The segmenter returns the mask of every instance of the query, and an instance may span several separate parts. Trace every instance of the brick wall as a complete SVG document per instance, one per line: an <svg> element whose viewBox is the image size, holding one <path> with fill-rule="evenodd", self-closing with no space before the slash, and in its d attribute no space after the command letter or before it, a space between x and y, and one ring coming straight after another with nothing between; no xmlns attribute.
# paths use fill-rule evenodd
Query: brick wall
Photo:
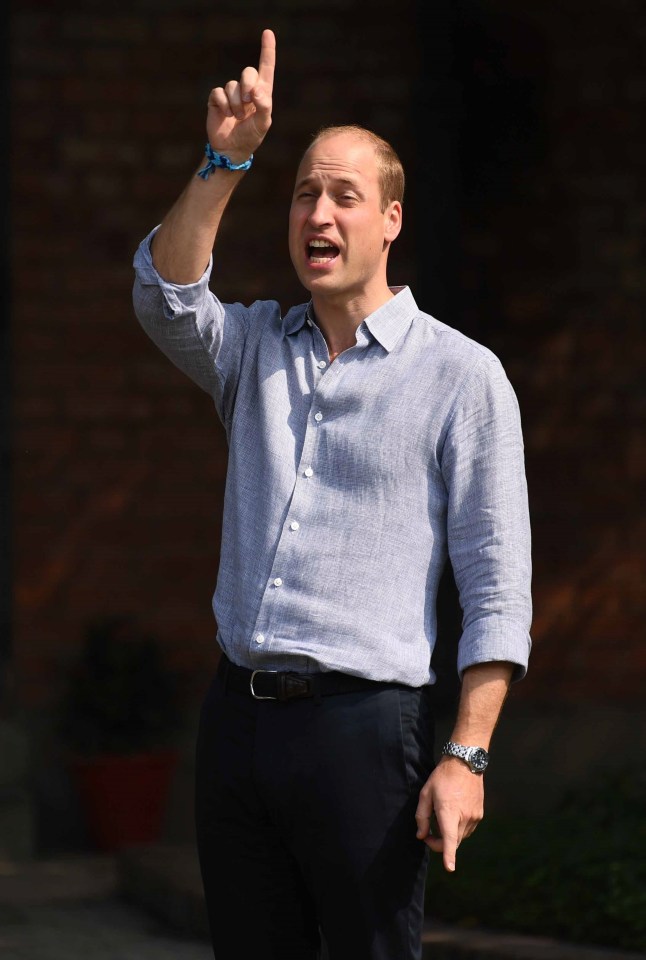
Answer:
<svg viewBox="0 0 646 960"><path fill-rule="evenodd" d="M646 187L644 179L646 83L642 66L646 10L640 2L542 3L522 12L506 0L485 3L484 34L474 106L503 103L498 115L507 111L506 127L495 131L480 176L472 176L463 215L465 315L480 321L480 331L505 362L520 399L524 420L534 533L535 586L534 659L521 698L551 703L641 704L646 664L643 642L645 524L643 498L646 453L644 439L644 346Z"/></svg>
<svg viewBox="0 0 646 960"><path fill-rule="evenodd" d="M138 328L131 309L132 256L141 238L162 218L203 155L205 103L209 89L257 60L261 28L274 25L279 37L276 123L252 172L235 197L235 214L223 226L218 252L219 294L247 302L269 294L288 304L303 299L291 272L286 243L286 218L296 158L311 134L321 123L357 119L410 148L405 110L413 32L402 25L403 48L394 57L388 39L389 10L375 6L370 24L362 26L358 5L338 1L306 16L288 0L273 4L269 19L263 3L118 3L109 9L92 3L22 0L14 5L12 43L13 165L14 561L15 570L14 669L19 701L36 709L56 703L88 620L110 613L131 613L163 641L191 690L202 687L215 658L215 633L210 604L217 568L226 447L210 400L168 364Z"/></svg>
<svg viewBox="0 0 646 960"><path fill-rule="evenodd" d="M286 217L295 159L312 131L324 122L364 122L394 141L413 174L409 188L406 231L394 252L392 279L413 284L428 271L425 229L436 214L420 201L428 168L417 161L419 82L433 72L431 36L419 28L416 3L368 4L337 0L315 9L288 1L243 4L136 0L106 8L91 2L20 0L13 5L12 102L14 457L14 668L20 702L35 709L55 704L88 620L104 613L134 612L163 642L186 677L190 695L200 689L215 657L210 598L216 574L226 450L210 401L160 356L135 324L130 305L131 257L142 236L160 220L201 157L207 90L255 59L261 27L276 27L279 53L274 127L222 230L217 252L220 296L246 301L275 295L285 306L301 298L286 252ZM536 547L534 661L521 696L530 699L641 699L641 545L645 538L640 493L644 464L637 343L644 317L644 146L638 129L646 95L638 54L646 13L638 2L544 3L528 12L506 0L461 5L448 40L457 44L452 81L456 95L455 148L459 161L459 305L453 320L501 354L519 395L524 416Z"/></svg>

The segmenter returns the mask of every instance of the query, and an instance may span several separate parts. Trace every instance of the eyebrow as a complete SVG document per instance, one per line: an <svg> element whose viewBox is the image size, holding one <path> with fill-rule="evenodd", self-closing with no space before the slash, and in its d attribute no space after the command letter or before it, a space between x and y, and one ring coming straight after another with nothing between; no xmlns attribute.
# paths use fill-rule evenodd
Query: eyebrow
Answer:
<svg viewBox="0 0 646 960"><path fill-rule="evenodd" d="M343 177L332 177L331 179L334 184L345 185L350 187L357 192L361 192L357 182L352 179ZM318 182L318 177L310 175L302 179L296 183L295 189L298 189L309 184Z"/></svg>

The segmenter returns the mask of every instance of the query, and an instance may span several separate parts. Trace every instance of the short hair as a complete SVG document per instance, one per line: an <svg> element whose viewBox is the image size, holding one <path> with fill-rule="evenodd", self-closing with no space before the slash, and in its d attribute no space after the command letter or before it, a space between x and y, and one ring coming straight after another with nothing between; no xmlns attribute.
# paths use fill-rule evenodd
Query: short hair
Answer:
<svg viewBox="0 0 646 960"><path fill-rule="evenodd" d="M390 143L371 131L358 125L349 125L323 126L313 135L308 149L325 137L345 134L349 134L373 146L375 152L379 178L382 210L392 201L403 202L405 183L405 177L402 162Z"/></svg>

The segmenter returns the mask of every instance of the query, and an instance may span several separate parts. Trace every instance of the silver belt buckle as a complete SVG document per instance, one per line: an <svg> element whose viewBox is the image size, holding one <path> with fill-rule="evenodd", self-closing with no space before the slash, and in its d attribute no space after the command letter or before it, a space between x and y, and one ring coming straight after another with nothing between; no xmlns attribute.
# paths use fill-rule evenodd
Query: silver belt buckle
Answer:
<svg viewBox="0 0 646 960"><path fill-rule="evenodd" d="M257 695L254 690L254 680L257 674L268 673L276 674L280 671L274 670L254 670L251 676L250 681L250 689L252 697L257 700L277 700L277 697Z"/></svg>

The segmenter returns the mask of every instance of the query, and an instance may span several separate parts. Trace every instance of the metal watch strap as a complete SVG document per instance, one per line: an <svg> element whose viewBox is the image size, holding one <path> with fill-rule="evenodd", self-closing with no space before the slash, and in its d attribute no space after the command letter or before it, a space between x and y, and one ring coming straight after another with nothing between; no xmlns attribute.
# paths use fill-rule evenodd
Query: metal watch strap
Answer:
<svg viewBox="0 0 646 960"><path fill-rule="evenodd" d="M489 757L488 752L480 747L467 746L451 741L447 741L443 747L441 752L443 756L449 756L459 758L465 762L473 773L478 774L482 774L488 765Z"/></svg>
<svg viewBox="0 0 646 960"><path fill-rule="evenodd" d="M466 761L468 756L468 749L467 747L452 741L447 741L447 742L442 749L442 755L456 757Z"/></svg>

